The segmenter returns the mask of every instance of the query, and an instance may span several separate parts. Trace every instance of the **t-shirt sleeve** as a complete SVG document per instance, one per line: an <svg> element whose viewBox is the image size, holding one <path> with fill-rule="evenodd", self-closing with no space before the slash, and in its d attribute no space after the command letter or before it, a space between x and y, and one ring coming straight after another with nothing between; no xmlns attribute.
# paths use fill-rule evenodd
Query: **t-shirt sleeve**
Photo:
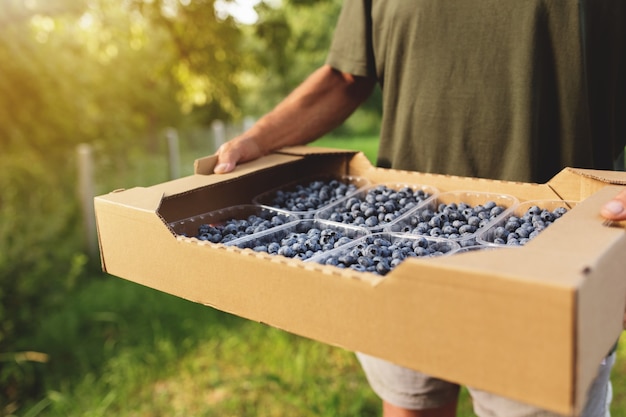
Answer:
<svg viewBox="0 0 626 417"><path fill-rule="evenodd" d="M343 3L327 58L326 63L335 69L358 76L376 76L375 65L372 45L370 4L372 0L347 0Z"/></svg>

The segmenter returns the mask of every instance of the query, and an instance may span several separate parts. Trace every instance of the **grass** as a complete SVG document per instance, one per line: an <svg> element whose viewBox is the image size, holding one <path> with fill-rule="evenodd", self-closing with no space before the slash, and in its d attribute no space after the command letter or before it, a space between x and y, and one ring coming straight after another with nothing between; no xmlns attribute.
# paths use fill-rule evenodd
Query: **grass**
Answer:
<svg viewBox="0 0 626 417"><path fill-rule="evenodd" d="M43 319L40 330L30 347L46 351L52 360L42 369L47 396L36 400L23 409L44 408L36 415L45 416L229 416L374 416L378 414L379 403L370 391L351 352L316 342L112 277L90 283L58 311Z"/></svg>
<svg viewBox="0 0 626 417"><path fill-rule="evenodd" d="M48 353L49 362L36 365L44 396L34 396L12 415L23 417L89 417L110 416L123 417L230 416L278 417L295 415L304 417L357 416L364 417L380 415L380 402L370 389L353 354L343 349L323 344L184 300L110 276L95 274L80 288L69 294L62 308L41 318L38 333L24 336L23 349ZM626 337L623 336L613 374L614 394L611 417L626 417ZM375 161L377 142L375 137L355 139L328 137L313 143L320 146L362 150L370 160ZM462 390L458 417L474 417L468 393Z"/></svg>
<svg viewBox="0 0 626 417"><path fill-rule="evenodd" d="M323 344L203 306L113 277L106 276L89 284L67 302L63 308L43 319L37 337L31 339L31 347L48 352L51 360L41 369L46 395L23 407L21 416L82 417L116 416L120 417L231 416L279 417L286 416L380 416L380 403L369 387L353 354L340 348ZM622 343L614 373L615 399L612 417L623 417L626 403L626 348ZM458 417L473 417L469 396L462 391Z"/></svg>

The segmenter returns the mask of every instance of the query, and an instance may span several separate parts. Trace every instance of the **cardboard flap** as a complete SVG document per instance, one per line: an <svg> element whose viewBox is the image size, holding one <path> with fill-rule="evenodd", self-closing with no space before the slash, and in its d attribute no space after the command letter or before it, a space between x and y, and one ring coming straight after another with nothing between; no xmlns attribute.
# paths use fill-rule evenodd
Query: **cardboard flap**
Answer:
<svg viewBox="0 0 626 417"><path fill-rule="evenodd" d="M304 146L295 146L293 147L285 147L271 154L258 159L258 160L249 162L242 164L238 164L237 168L245 166L256 166L255 161L267 161L271 157L275 155L280 155L303 156L321 154L347 154L356 153L357 151L318 147ZM216 155L210 155L194 160L194 173L198 175L212 175L218 159ZM274 164L276 162L270 162L270 164Z"/></svg>
<svg viewBox="0 0 626 417"><path fill-rule="evenodd" d="M226 178L227 176L236 177L248 174L252 172L260 170L277 165L291 162L302 157L287 153L273 153L255 160L239 164L236 166L234 171L226 174L219 174L221 178ZM217 161L217 156L213 156L202 157L194 161L194 172L198 175L218 175L216 174L212 173Z"/></svg>
<svg viewBox="0 0 626 417"><path fill-rule="evenodd" d="M108 194L95 197L95 201L107 201L122 206L143 211L156 212L161 204L164 195L160 191L153 188L136 187L130 189L113 191Z"/></svg>
<svg viewBox="0 0 626 417"><path fill-rule="evenodd" d="M204 157L194 160L194 173L200 175L208 175L212 174L217 162L217 155L212 155Z"/></svg>
<svg viewBox="0 0 626 417"><path fill-rule="evenodd" d="M609 185L626 185L626 173L618 171L611 171L573 168L565 168L551 179L547 184L563 200L579 201L592 194Z"/></svg>
<svg viewBox="0 0 626 417"><path fill-rule="evenodd" d="M279 150L276 152L279 153L293 155L298 155L303 156L321 154L345 154L356 153L357 151L341 149L334 148L316 147L308 146L300 146L286 147Z"/></svg>
<svg viewBox="0 0 626 417"><path fill-rule="evenodd" d="M622 185L626 185L626 177L623 171L618 171L598 170L586 169L572 168L568 168L569 170L578 174L584 177L601 181L609 184Z"/></svg>

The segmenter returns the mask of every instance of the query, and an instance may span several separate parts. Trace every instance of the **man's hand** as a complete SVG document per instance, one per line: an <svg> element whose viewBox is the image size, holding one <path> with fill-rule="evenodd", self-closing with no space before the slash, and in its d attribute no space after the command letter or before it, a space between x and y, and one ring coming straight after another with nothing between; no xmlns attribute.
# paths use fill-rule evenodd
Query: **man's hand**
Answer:
<svg viewBox="0 0 626 417"><path fill-rule="evenodd" d="M601 209L600 214L607 219L617 221L626 220L626 189L624 189L611 200L604 205Z"/></svg>
<svg viewBox="0 0 626 417"><path fill-rule="evenodd" d="M233 171L236 165L240 163L256 159L264 155L263 151L257 143L251 138L244 134L233 139L221 145L216 152L218 159L217 164L213 171L217 174L221 174Z"/></svg>

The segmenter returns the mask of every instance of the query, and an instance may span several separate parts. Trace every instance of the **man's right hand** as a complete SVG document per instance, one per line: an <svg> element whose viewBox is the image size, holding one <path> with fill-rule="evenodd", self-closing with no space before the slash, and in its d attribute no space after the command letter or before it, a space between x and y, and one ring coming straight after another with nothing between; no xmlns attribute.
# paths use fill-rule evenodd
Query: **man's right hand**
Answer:
<svg viewBox="0 0 626 417"><path fill-rule="evenodd" d="M264 155L263 151L257 143L251 138L245 135L238 136L223 144L219 147L216 153L218 160L213 173L220 174L227 173L234 170L237 164L256 159Z"/></svg>

